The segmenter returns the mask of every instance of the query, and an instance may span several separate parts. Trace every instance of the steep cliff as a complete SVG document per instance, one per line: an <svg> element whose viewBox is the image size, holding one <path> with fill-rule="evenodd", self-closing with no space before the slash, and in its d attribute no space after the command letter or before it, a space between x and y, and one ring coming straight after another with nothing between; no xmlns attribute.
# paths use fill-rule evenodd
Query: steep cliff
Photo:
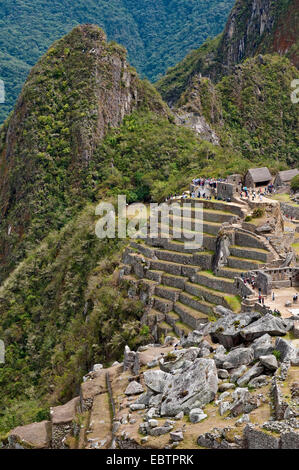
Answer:
<svg viewBox="0 0 299 470"><path fill-rule="evenodd" d="M295 48L298 37L298 24L299 0L239 0L236 4L229 17L218 51L218 59L221 59L221 63L223 68L222 73L230 73L234 65L242 61L246 58L254 56L259 52L265 53L270 52L277 52L282 55L290 55L294 62L298 67L298 48Z"/></svg>
<svg viewBox="0 0 299 470"><path fill-rule="evenodd" d="M235 65L260 53L263 54L276 52L289 58L298 69L299 58L298 37L298 18L299 4L298 0L238 0L229 17L223 33L218 38L208 42L199 49L189 54L181 63L170 69L165 76L157 84L157 88L168 103L172 104L178 100L181 93L187 89L194 75L200 74L210 78L213 82L217 82L224 76L232 73Z"/></svg>

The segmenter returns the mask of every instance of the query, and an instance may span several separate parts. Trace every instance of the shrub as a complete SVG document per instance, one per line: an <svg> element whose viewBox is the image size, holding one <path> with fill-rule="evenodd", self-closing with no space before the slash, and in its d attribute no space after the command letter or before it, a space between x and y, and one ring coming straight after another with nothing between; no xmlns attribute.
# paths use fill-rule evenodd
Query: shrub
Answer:
<svg viewBox="0 0 299 470"><path fill-rule="evenodd" d="M292 191L296 192L299 191L299 175L298 175L294 177L291 182L291 187Z"/></svg>

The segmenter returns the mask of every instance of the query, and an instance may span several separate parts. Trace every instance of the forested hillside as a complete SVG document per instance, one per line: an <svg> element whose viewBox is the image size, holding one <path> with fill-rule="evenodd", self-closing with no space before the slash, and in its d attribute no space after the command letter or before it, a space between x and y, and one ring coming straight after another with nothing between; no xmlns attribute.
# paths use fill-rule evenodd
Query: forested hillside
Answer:
<svg viewBox="0 0 299 470"><path fill-rule="evenodd" d="M45 0L0 0L0 78L5 81L7 95L6 104L0 106L0 124L12 108L30 69L47 49L53 41L61 37L78 24L92 23L103 27L109 38L117 41L128 49L130 63L135 66L141 75L153 80L184 57L189 51L198 47L210 36L214 36L222 30L234 0L143 0L54 0L50 2Z"/></svg>

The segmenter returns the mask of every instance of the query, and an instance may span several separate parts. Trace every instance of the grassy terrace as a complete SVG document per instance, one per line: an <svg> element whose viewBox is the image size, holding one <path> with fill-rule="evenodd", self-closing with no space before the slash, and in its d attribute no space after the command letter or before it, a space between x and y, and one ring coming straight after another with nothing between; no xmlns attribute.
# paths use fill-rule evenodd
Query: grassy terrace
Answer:
<svg viewBox="0 0 299 470"><path fill-rule="evenodd" d="M231 245L231 248L241 249L252 252L267 253L269 253L270 252L265 249L257 248L243 246L235 245Z"/></svg>
<svg viewBox="0 0 299 470"><path fill-rule="evenodd" d="M199 271L199 274L210 278L222 279L228 282L234 283L234 280L225 277L217 276L210 270L206 270L208 271Z"/></svg>
<svg viewBox="0 0 299 470"><path fill-rule="evenodd" d="M272 199L276 200L280 202L284 202L289 204L295 207L299 207L299 204L294 203L291 199L289 194L283 193L285 194L274 194L276 195L272 196Z"/></svg>

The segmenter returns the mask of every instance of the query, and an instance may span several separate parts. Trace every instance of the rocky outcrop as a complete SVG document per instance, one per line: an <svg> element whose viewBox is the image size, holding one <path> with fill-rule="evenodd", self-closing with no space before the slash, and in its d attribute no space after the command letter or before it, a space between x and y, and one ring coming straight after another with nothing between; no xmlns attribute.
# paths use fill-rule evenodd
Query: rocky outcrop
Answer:
<svg viewBox="0 0 299 470"><path fill-rule="evenodd" d="M33 423L25 426L21 426L17 427L10 432L8 438L8 447L12 449L46 449L51 447L51 422L47 421L43 421L38 423Z"/></svg>

